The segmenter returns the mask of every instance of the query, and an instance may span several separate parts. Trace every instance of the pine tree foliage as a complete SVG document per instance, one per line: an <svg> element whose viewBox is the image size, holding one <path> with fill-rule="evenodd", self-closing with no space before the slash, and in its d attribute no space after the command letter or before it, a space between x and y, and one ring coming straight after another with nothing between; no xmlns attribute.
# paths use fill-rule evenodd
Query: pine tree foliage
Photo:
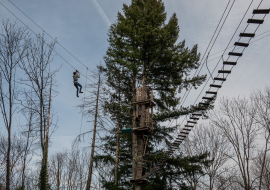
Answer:
<svg viewBox="0 0 270 190"><path fill-rule="evenodd" d="M197 44L190 49L185 46L185 41L178 42L180 29L178 25L178 20L175 13L167 20L164 3L160 0L133 0L130 5L123 4L123 14L118 12L116 23L112 24L109 30L108 37L109 46L104 59L106 65L101 68L107 78L107 83L111 90L110 98L104 105L104 112L108 114L115 124L118 116L120 116L121 128L132 128L133 114L134 106L132 106L136 92L136 87L141 87L143 78L147 86L151 86L154 91L154 101L156 104L154 115L154 134L150 136L144 160L152 161L152 163L146 164L144 169L151 167L153 163L163 155L164 144L169 145L172 138L171 134L175 131L176 126L167 128L163 123L195 111L193 107L184 107L180 106L180 93L185 89L194 87L197 88L205 79L206 75L190 77L191 72L199 67L199 63L200 55L197 51ZM120 162L118 176L119 182L119 186L114 186L112 181L104 181L104 187L108 189L130 189L129 180L131 176L132 164L132 134L122 134L120 140ZM114 163L115 145L116 136L110 135L103 139L106 149L111 154L95 157L96 164L101 161ZM176 169L172 170L172 175L176 176L178 171L186 165L182 163L180 157L170 160ZM158 174L150 179L161 182L164 179L164 187L171 183L169 179ZM205 164L203 161L207 157L200 157L197 163ZM201 164L199 164L197 169L199 172ZM112 168L111 175L115 174ZM144 189L152 189L145 186ZM165 167L169 167L169 162Z"/></svg>

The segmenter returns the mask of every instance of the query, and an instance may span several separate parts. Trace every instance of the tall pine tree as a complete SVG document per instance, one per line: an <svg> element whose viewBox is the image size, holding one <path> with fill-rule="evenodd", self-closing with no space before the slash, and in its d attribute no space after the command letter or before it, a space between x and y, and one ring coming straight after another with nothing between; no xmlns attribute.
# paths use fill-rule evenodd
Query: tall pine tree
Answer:
<svg viewBox="0 0 270 190"><path fill-rule="evenodd" d="M136 92L136 87L141 87L143 78L145 83L153 88L155 93L154 100L156 104L154 116L154 134L150 136L144 159L154 162L161 157L163 148L162 143L168 145L176 126L168 128L163 123L195 111L192 107L183 107L179 106L180 100L180 94L184 89L192 87L196 88L204 81L206 76L189 77L191 71L199 67L199 63L200 55L197 51L197 44L190 49L185 46L185 41L177 42L180 31L176 14L172 15L166 25L166 14L164 4L161 0L133 0L130 6L123 4L123 15L119 12L117 16L117 22L111 25L108 35L109 46L104 58L106 65L101 68L107 77L108 84L112 91L111 98L104 106L105 111L110 114L115 123L120 123L121 128L131 128L136 116L136 106L128 103L135 102ZM183 158L179 155L176 159L171 159L167 167L173 166L169 174L165 171L155 176L151 176L150 181L160 184L156 187L149 185L143 187L143 189L171 189L173 181L169 177L187 173L195 168L195 172L201 172L201 164L208 164L204 161L207 156L203 155L196 158ZM108 181L104 180L104 186L108 189L130 189L129 180L132 175L132 134L125 134L120 137L119 161L117 182L116 186L114 181ZM116 137L112 138L108 136L103 139L111 155L95 157L97 162L101 161L114 163L115 159L112 155L115 154ZM188 164L190 160L194 160L192 166ZM181 186L185 188L185 185L180 179ZM144 166L151 167L151 163ZM113 175L116 168L112 168ZM121 96L121 102L119 102L119 96ZM182 161L178 161L181 157Z"/></svg>

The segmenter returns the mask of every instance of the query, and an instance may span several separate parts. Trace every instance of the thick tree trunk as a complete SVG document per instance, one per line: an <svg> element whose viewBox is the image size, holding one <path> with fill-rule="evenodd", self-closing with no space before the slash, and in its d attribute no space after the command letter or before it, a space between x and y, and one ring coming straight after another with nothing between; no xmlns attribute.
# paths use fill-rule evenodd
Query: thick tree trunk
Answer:
<svg viewBox="0 0 270 190"><path fill-rule="evenodd" d="M96 102L95 117L94 124L93 137L92 142L92 146L90 162L88 177L86 188L86 190L90 190L92 174L93 162L94 152L95 146L96 130L97 122L98 108L99 98L100 82L100 73L99 75L98 88Z"/></svg>
<svg viewBox="0 0 270 190"><path fill-rule="evenodd" d="M137 140L138 144L137 163L137 167L136 172L137 170L136 178L140 178L142 175L143 162L143 158L144 140L144 136L143 134L141 135L137 135L138 141ZM146 115L145 113L146 109L145 105L142 105L141 108L142 109L141 112L142 115L141 116L140 127L144 128L145 127ZM142 93L143 99L146 98L147 98L147 93L145 81L145 76L143 76L143 89ZM135 190L141 190L141 185L137 184L135 186Z"/></svg>

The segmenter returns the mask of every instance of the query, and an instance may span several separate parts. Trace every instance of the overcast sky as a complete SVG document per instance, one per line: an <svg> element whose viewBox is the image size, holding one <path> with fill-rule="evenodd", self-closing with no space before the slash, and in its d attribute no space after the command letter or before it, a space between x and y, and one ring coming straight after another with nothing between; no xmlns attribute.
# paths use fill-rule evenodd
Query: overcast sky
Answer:
<svg viewBox="0 0 270 190"><path fill-rule="evenodd" d="M119 11L122 12L123 3L130 4L131 0L29 0L13 0L12 2L19 8L62 45L91 70L95 69L99 62L103 62L103 57L108 47L107 36L109 26L116 21L116 16ZM180 28L179 41L186 40L186 45L191 48L193 45L198 44L199 52L204 53L210 40L229 1L227 0L164 0L166 10L168 19L175 12L177 15ZM52 102L54 109L57 113L59 122L58 123L59 127L52 137L51 153L62 150L70 147L72 140L82 131L91 130L92 126L87 122L87 118L84 119L81 127L81 115L75 107L80 103L80 98L76 98L75 87L73 86L72 75L74 69L58 56L55 56L53 64L55 68L62 66L57 77L57 87L54 88L60 93ZM246 49L224 84L218 93L218 98L223 96L232 97L247 95L256 89L263 90L265 86L269 84L270 78L270 45L269 47L270 35L253 43ZM250 4L251 0L238 0L235 1L210 55L225 49ZM14 16L15 14L20 19L36 33L42 33L40 29L7 0L0 0L0 2L10 10L13 15L0 4L0 18L13 21L17 20ZM86 72L86 68L58 45L56 45L56 51L85 76ZM247 14L235 35L229 46L230 48L239 38L239 33L243 31L247 25L247 19L252 17L252 10L259 6L260 0L254 0ZM257 31L255 40L270 34L270 16L267 15L264 22ZM200 92L201 88L197 90L192 90L184 105L188 105L193 104ZM210 56L209 59L218 58L207 63L211 71L216 65L223 52ZM268 9L270 6L270 1L264 0L261 4L260 9ZM256 29L254 24L248 27L246 32L252 32ZM217 76L217 70L221 69L223 63L220 62L213 76ZM83 77L79 81L83 86L87 80ZM204 66L201 73L209 75L206 68ZM234 1L231 0L225 16ZM228 58L228 50L224 55L224 59ZM5 130L3 124L0 124L0 130ZM262 15L257 15L254 18L262 19ZM23 26L21 22L17 21L18 25ZM204 91L208 90L209 83L207 86ZM265 32L265 35L257 36ZM51 40L47 35L46 39Z"/></svg>

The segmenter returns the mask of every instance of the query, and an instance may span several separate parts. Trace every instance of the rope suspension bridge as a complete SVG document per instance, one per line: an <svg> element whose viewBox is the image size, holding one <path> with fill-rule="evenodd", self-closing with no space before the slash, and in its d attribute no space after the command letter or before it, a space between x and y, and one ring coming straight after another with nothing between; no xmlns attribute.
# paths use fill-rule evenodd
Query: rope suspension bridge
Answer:
<svg viewBox="0 0 270 190"><path fill-rule="evenodd" d="M173 142L170 147L165 153L163 157L158 161L155 167L154 167L142 177L135 179L136 183L147 183L146 178L159 170L162 165L166 162L167 158L171 157L176 149L177 150L180 145L188 136L190 132L195 126L200 118L203 114L203 112L207 110L210 105L216 98L218 90L222 87L223 83L224 83L234 67L236 66L239 59L243 54L244 50L249 46L251 39L255 37L255 34L259 27L264 22L264 18L270 13L270 9L254 9L252 18L247 20L248 25L243 32L239 34L239 40L234 43L234 47L232 51L228 53L228 57L227 61L223 60L223 64L222 68L218 71L218 75L213 78L213 84L210 84L209 89L205 92L205 96L202 97L202 101L200 102L198 107L196 107L196 112L192 113L184 126ZM245 32L249 24L253 24L258 25L253 33L247 33ZM263 15L263 19L253 19L254 15ZM242 51L238 52L234 51L238 47L243 47ZM247 42L241 42L242 38L248 38ZM231 61L232 57L236 57L236 61ZM211 76L206 83L210 80ZM216 70L214 69L213 73Z"/></svg>

